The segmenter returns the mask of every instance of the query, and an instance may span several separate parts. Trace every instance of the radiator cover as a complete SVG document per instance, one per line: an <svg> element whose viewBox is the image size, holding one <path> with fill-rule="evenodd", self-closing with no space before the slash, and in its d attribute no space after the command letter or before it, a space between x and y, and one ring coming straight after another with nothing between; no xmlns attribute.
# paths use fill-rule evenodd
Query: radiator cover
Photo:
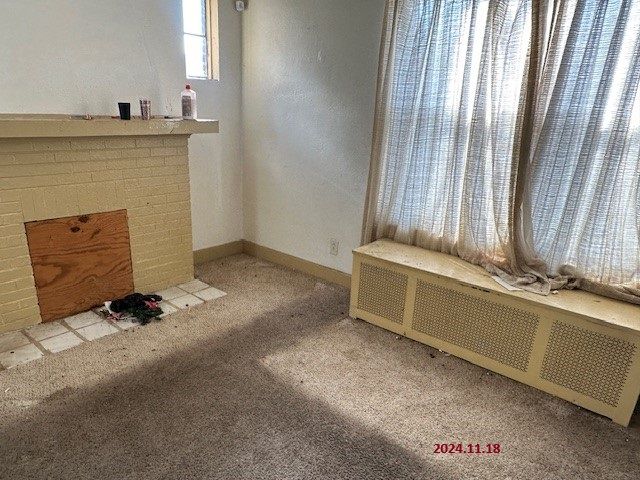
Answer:
<svg viewBox="0 0 640 480"><path fill-rule="evenodd" d="M549 298L525 292L509 292L494 282L484 270L450 256L395 243L386 239L354 250L350 315L450 353L606 416L623 425L628 425L640 392L640 307L581 292L562 292Z"/></svg>

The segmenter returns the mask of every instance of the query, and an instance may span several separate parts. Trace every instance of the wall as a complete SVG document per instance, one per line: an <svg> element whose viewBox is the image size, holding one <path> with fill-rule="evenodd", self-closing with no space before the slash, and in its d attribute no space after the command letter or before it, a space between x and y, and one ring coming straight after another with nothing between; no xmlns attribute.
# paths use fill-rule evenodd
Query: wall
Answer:
<svg viewBox="0 0 640 480"><path fill-rule="evenodd" d="M261 245L347 272L351 272L351 250L359 244L370 151L378 57L385 0L282 0L258 1L252 0L243 16L243 66L244 188L245 238ZM329 255L330 238L339 239L339 256Z"/></svg>
<svg viewBox="0 0 640 480"><path fill-rule="evenodd" d="M0 113L30 113L117 114L117 101L131 101L134 112L139 97L151 98L153 114L180 115L179 95L185 82L182 42L181 0L99 0L1 0L0 8ZM242 174L240 141L241 19L230 0L220 0L219 23L220 27L221 81L191 81L198 94L199 113L202 118L221 118L220 134L193 136L190 140L190 169L194 248L198 249L242 239Z"/></svg>

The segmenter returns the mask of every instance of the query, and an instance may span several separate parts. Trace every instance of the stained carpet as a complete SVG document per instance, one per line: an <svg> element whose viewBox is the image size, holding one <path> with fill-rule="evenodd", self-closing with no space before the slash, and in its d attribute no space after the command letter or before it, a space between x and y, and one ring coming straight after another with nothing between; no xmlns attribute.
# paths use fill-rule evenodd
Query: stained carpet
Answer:
<svg viewBox="0 0 640 480"><path fill-rule="evenodd" d="M640 431L637 414L629 430L568 403L438 351L347 316L348 291L241 254L197 268L197 277L229 293L221 299L172 315L162 321L82 345L74 349L0 373L0 478L5 479L216 479L284 479L288 478L359 479L638 479L640 474ZM501 454L434 454L434 443L500 444Z"/></svg>

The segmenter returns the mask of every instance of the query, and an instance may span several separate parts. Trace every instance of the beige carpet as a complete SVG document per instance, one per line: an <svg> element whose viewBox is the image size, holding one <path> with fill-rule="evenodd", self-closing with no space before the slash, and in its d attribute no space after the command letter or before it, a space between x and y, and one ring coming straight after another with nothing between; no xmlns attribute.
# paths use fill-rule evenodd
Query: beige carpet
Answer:
<svg viewBox="0 0 640 480"><path fill-rule="evenodd" d="M229 293L225 298L173 315L158 323L108 337L0 374L0 479L176 479L197 478L246 479L325 478L364 479L403 478L442 479L640 479L640 428L625 429L568 403L386 331L347 317L348 291L246 256L237 256L200 267L196 276ZM499 443L503 452L495 455L433 454L434 443Z"/></svg>

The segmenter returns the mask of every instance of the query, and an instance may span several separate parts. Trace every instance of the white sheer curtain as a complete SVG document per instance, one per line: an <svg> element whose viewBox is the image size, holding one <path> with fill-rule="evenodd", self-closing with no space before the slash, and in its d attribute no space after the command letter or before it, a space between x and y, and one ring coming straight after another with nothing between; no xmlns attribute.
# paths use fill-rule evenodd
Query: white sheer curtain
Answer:
<svg viewBox="0 0 640 480"><path fill-rule="evenodd" d="M640 79L640 1L608 0L558 1L551 28L548 55L541 74L538 100L536 106L531 163L527 169L523 214L530 263L537 261L558 286L566 282L586 289L636 302L640 299L640 96L638 90Z"/></svg>
<svg viewBox="0 0 640 480"><path fill-rule="evenodd" d="M578 286L640 304L640 190L640 102L637 93L640 76L640 0L453 0L449 1L389 0L381 53L374 141L363 232L363 243L385 237L462 257L527 288L545 293L551 288Z"/></svg>
<svg viewBox="0 0 640 480"><path fill-rule="evenodd" d="M456 255L475 263L511 272L513 265L512 221L514 201L514 180L517 169L517 152L531 28L531 0L501 1L477 0L447 1L401 0L389 2L383 41L372 167L363 238L365 242L384 237Z"/></svg>

